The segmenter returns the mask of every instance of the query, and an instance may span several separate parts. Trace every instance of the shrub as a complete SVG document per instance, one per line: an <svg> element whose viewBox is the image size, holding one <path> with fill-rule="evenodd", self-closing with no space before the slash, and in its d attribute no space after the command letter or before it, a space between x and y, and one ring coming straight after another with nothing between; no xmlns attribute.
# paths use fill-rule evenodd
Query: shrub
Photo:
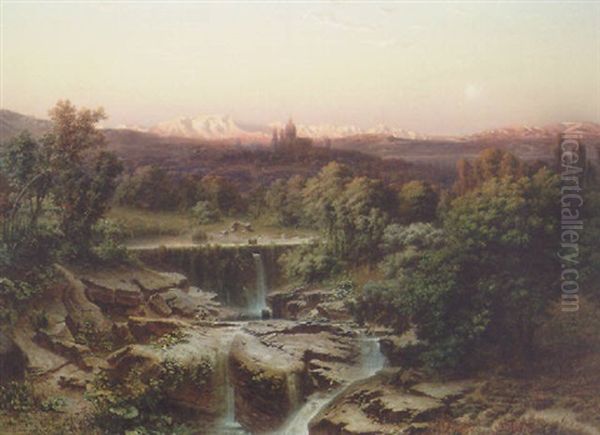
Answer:
<svg viewBox="0 0 600 435"><path fill-rule="evenodd" d="M219 211L211 202L207 201L200 201L192 208L191 212L194 219L199 225L205 224L209 224L217 222L221 220L221 215Z"/></svg>
<svg viewBox="0 0 600 435"><path fill-rule="evenodd" d="M124 378L119 380L110 379L105 373L99 373L94 380L93 387L85 397L94 405L96 424L109 433L130 433L145 434L168 433L187 433L184 427L174 424L173 419L164 413L166 409L168 394L191 381L198 389L204 387L207 381L212 375L214 368L210 361L204 360L192 368L185 367L175 360L166 358L162 363L158 373L147 381L143 381L140 370L135 367L131 368Z"/></svg>
<svg viewBox="0 0 600 435"><path fill-rule="evenodd" d="M113 222L107 219L102 219L93 227L93 234L95 245L91 250L97 259L104 263L111 264L116 264L126 262L130 260L127 248L123 243L125 236L121 228Z"/></svg>
<svg viewBox="0 0 600 435"><path fill-rule="evenodd" d="M325 245L321 244L315 245L308 245L297 248L286 253L281 256L280 261L282 263L286 276L290 279L297 282L310 283L318 282L336 274L340 269L340 265L334 256L329 253Z"/></svg>
<svg viewBox="0 0 600 435"><path fill-rule="evenodd" d="M9 411L24 412L31 410L34 405L34 398L32 385L26 382L18 382L14 381L0 387L0 409Z"/></svg>

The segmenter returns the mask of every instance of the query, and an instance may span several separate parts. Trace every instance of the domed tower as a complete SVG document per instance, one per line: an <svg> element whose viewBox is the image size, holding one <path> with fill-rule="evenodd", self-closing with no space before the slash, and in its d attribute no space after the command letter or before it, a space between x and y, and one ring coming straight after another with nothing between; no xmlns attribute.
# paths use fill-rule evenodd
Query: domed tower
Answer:
<svg viewBox="0 0 600 435"><path fill-rule="evenodd" d="M291 118L290 118L288 122L285 127L285 137L289 142L293 142L296 138L297 132L296 127Z"/></svg>

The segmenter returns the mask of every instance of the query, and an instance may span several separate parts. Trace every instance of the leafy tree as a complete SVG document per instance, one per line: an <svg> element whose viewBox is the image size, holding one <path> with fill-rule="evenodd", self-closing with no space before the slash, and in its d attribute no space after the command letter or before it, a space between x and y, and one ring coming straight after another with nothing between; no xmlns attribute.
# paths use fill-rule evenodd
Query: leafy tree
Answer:
<svg viewBox="0 0 600 435"><path fill-rule="evenodd" d="M228 215L233 215L244 210L245 207L240 193L236 186L229 180L221 176L208 175L203 177L200 183L201 194L200 195L201 199L208 201L223 214Z"/></svg>
<svg viewBox="0 0 600 435"><path fill-rule="evenodd" d="M288 180L278 179L270 186L265 198L268 209L274 214L278 224L290 227L297 227L301 225L303 218L303 208L302 204L303 198L303 190L305 185L305 181L301 176L295 175Z"/></svg>
<svg viewBox="0 0 600 435"><path fill-rule="evenodd" d="M333 254L343 259L355 263L377 260L378 256L378 249L388 218L386 207L387 192L381 182L363 177L358 177L349 182L333 204L335 220L333 224L333 229L329 235L329 241Z"/></svg>
<svg viewBox="0 0 600 435"><path fill-rule="evenodd" d="M73 253L89 252L93 226L108 209L110 200L116 188L116 180L122 169L121 164L113 154L102 151L105 139L101 131L96 128L96 124L105 118L103 110L78 109L68 101L61 101L49 112L53 125L52 131L44 140L44 146L48 151L49 170L53 175L52 194L59 211L59 227L70 245L68 249Z"/></svg>
<svg viewBox="0 0 600 435"><path fill-rule="evenodd" d="M350 170L347 166L336 162L332 162L322 168L318 175L308 180L305 188L302 193L303 197L305 214L308 222L320 229L328 236L332 234L336 218L335 214L334 205L337 199L343 192L347 183L350 181L352 174Z"/></svg>
<svg viewBox="0 0 600 435"><path fill-rule="evenodd" d="M171 179L166 171L160 167L155 165L139 167L131 176L125 178L120 184L115 195L118 203L126 205L132 205L139 208L150 210L169 210L174 209L177 205L177 196Z"/></svg>
<svg viewBox="0 0 600 435"><path fill-rule="evenodd" d="M446 238L445 248L426 250L413 269L407 269L399 285L403 290L404 313L416 323L418 335L430 343L429 362L434 365L455 367L466 362L468 357L480 355L484 345L495 346L507 355L517 349L517 354L526 360L533 350L535 332L544 316L559 276L556 258L557 246L557 177L544 169L531 178L516 180L493 178L479 188L455 200L443 221Z"/></svg>
<svg viewBox="0 0 600 435"><path fill-rule="evenodd" d="M24 240L25 235L34 233L43 210L44 202L49 193L51 182L51 176L48 166L47 156L38 142L33 139L29 133L24 132L7 142L1 162L2 177L4 181L3 208L4 212L3 227L3 239L13 251L17 249L19 244Z"/></svg>
<svg viewBox="0 0 600 435"><path fill-rule="evenodd" d="M463 159L457 161L457 180L453 189L459 194L463 194L481 185L492 178L499 177L501 178L506 177L515 180L527 174L528 170L527 166L510 152L494 148L487 148L481 152L475 160L471 163Z"/></svg>
<svg viewBox="0 0 600 435"><path fill-rule="evenodd" d="M435 219L436 212L438 201L438 194L434 190L430 184L422 181L412 181L403 185L400 194L400 217L404 223L421 222L429 222Z"/></svg>

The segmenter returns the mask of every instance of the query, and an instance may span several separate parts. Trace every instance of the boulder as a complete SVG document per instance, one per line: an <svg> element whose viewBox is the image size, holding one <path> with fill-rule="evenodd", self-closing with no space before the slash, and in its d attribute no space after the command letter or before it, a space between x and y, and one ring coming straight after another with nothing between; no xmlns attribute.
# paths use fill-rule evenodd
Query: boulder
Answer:
<svg viewBox="0 0 600 435"><path fill-rule="evenodd" d="M300 319L305 320L313 319L314 320L318 319L335 321L350 320L352 317L348 309L342 300L336 299L333 291L320 289L308 289L301 287L284 291L272 292L267 299L273 311L273 317L278 318L296 320Z"/></svg>
<svg viewBox="0 0 600 435"><path fill-rule="evenodd" d="M329 324L300 323L277 320L249 323L235 338L231 347L230 364L236 395L236 419L250 432L274 431L295 411L306 396L314 391L328 389L336 385L347 382L352 376L351 371L358 358L358 350L353 333L348 329Z"/></svg>
<svg viewBox="0 0 600 435"><path fill-rule="evenodd" d="M96 331L100 335L110 335L112 328L112 322L106 318L99 307L88 299L85 293L86 288L84 284L79 280L69 271L61 266L57 266L57 270L63 274L68 284L63 291L63 302L67 312L66 322L72 334L76 334L84 329Z"/></svg>
<svg viewBox="0 0 600 435"><path fill-rule="evenodd" d="M219 331L201 331L194 329L186 329L184 338L167 346L136 344L127 346L112 354L107 359L109 365L107 376L120 388L135 390L135 394L143 395L159 387L167 397L171 405L211 415L218 415L223 411L224 395L224 381L222 367L223 360Z"/></svg>
<svg viewBox="0 0 600 435"><path fill-rule="evenodd" d="M236 396L235 400L236 418L244 427L252 432L260 432L273 430L280 426L294 409L295 405L299 402L301 391L298 390L298 380L304 369L303 363L301 359L275 347L266 346L256 337L245 334L236 335L231 348L230 363Z"/></svg>
<svg viewBox="0 0 600 435"><path fill-rule="evenodd" d="M164 298L161 294L154 294L148 298L148 304L153 311L159 315L164 317L168 317L172 314L172 310L167 303Z"/></svg>
<svg viewBox="0 0 600 435"><path fill-rule="evenodd" d="M127 307L136 307L143 303L143 295L141 289L137 285L130 281L123 279L118 276L105 276L101 278L94 276L83 277L82 281L86 286L86 293L88 298L93 302L101 304L117 305Z"/></svg>

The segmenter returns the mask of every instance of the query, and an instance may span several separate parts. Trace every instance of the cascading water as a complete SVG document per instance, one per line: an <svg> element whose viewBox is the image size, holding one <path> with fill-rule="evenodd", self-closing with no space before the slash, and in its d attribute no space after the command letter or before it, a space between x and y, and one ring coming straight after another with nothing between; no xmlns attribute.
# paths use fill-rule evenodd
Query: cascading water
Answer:
<svg viewBox="0 0 600 435"><path fill-rule="evenodd" d="M276 433L283 435L308 435L308 424L319 412L325 406L329 403L345 390L348 385L347 384L331 392L320 393L316 393L309 397L307 401L289 421ZM361 353L360 356L360 365L349 383L370 377L375 374L385 366L385 357L381 352L378 338L370 337L361 337L360 342Z"/></svg>
<svg viewBox="0 0 600 435"><path fill-rule="evenodd" d="M229 359L229 355L231 348L231 344L233 340L234 333L230 333L225 335L222 340L222 347L219 353L219 369L222 382L224 405L223 416L217 424L212 434L215 435L246 435L247 433L236 420L235 415L235 390L230 378Z"/></svg>
<svg viewBox="0 0 600 435"><path fill-rule="evenodd" d="M253 295L249 295L248 308L249 313L260 318L264 310L268 308L266 303L267 289L266 277L264 263L260 253L253 253L252 255L255 263L256 271L256 289Z"/></svg>

